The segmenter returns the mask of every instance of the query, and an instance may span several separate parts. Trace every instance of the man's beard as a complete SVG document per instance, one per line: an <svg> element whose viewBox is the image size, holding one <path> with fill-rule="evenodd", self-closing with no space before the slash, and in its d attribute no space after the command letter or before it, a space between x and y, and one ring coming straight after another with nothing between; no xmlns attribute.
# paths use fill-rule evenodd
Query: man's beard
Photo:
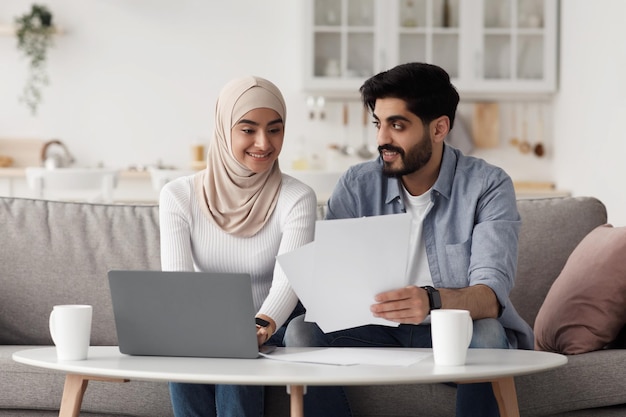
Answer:
<svg viewBox="0 0 626 417"><path fill-rule="evenodd" d="M378 151L382 154L383 150L387 150L397 152L400 156L402 164L401 168L392 168L392 164L383 161L383 168L382 172L384 176L398 178L416 172L428 163L432 156L432 143L430 139L430 134L426 132L421 142L410 148L407 153L401 148L389 145L383 145L378 147Z"/></svg>

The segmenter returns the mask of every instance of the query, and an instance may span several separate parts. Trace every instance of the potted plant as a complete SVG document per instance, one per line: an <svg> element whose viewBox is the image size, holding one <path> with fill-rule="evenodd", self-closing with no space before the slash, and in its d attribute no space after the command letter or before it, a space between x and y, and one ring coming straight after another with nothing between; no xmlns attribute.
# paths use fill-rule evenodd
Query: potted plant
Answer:
<svg viewBox="0 0 626 417"><path fill-rule="evenodd" d="M45 5L41 5L33 4L29 12L15 18L16 28L16 33L18 40L18 48L29 61L29 66L30 72L20 100L28 107L34 116L41 100L41 89L50 82L45 68L48 49L53 45L53 39L54 27L52 23L52 14Z"/></svg>

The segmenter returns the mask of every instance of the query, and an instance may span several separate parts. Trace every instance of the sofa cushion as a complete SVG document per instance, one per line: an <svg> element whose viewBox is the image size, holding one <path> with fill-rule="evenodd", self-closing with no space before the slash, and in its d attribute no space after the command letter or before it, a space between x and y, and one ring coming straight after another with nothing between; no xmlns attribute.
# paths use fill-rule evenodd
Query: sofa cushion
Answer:
<svg viewBox="0 0 626 417"><path fill-rule="evenodd" d="M0 364L2 387L0 391L0 415L5 415L1 412L8 409L12 411L11 416L21 415L19 410L58 410L61 402L64 385L65 376L64 372L25 365L14 361L10 358L14 352L25 349L36 348L37 346L0 346ZM167 382L138 381L134 380L126 383L103 381L90 381L84 396L80 416L87 416L99 415L149 417L173 417ZM24 415L32 415L32 411L29 413Z"/></svg>
<svg viewBox="0 0 626 417"><path fill-rule="evenodd" d="M10 198L0 198L0 288L0 344L51 345L48 318L53 306L59 304L89 304L93 306L91 345L117 345L117 340L108 284L107 273L109 269L160 269L158 205L93 204Z"/></svg>
<svg viewBox="0 0 626 417"><path fill-rule="evenodd" d="M596 351L580 355L574 355L568 356L568 363L564 366L552 370L515 377L515 383L521 415L525 417L538 416L569 415L575 410L581 410L580 414L574 414L583 417L613 415L626 416L626 378L624 378L624 369L626 369L626 351L613 349ZM606 413L591 409L610 406L621 405L620 409L621 413Z"/></svg>
<svg viewBox="0 0 626 417"><path fill-rule="evenodd" d="M561 273L550 289L535 321L535 344L537 349L569 354L578 354L601 349L615 339L626 321L626 227L613 228L609 225L603 225L596 228L585 237L570 255Z"/></svg>
<svg viewBox="0 0 626 417"><path fill-rule="evenodd" d="M522 221L519 238L518 264L515 285L510 295L511 301L520 315L533 327L538 312L551 286L562 270L570 254L586 235L598 226L607 223L607 212L602 202L593 197L569 197L565 198L525 199L517 201Z"/></svg>

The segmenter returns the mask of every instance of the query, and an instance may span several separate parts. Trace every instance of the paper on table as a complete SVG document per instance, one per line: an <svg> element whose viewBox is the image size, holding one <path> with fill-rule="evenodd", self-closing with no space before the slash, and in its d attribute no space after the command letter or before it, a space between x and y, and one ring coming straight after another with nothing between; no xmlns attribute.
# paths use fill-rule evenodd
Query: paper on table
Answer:
<svg viewBox="0 0 626 417"><path fill-rule="evenodd" d="M426 352L418 352L414 350L389 348L321 348L313 350L291 352L287 349L276 350L270 354L260 354L269 359L284 361L336 365L375 365L398 366L408 366L418 362L433 354Z"/></svg>
<svg viewBox="0 0 626 417"><path fill-rule="evenodd" d="M406 276L407 254L411 217L408 213L391 215L323 221L316 222L316 237L313 243L277 257L277 261L285 273L293 288L307 309L306 320L316 322L325 333L370 324L380 324L394 326L399 324L383 319L374 317L370 311L375 295L384 291L403 287L407 285Z"/></svg>

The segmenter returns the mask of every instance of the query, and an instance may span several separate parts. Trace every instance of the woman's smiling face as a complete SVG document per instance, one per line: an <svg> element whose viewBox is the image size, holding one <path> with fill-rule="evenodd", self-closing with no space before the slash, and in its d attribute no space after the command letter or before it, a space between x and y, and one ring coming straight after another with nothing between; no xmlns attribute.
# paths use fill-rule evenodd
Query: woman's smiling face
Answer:
<svg viewBox="0 0 626 417"><path fill-rule="evenodd" d="M267 108L256 108L243 115L235 124L231 130L231 144L233 154L238 161L252 171L256 173L264 172L270 169L278 158L282 148L284 136L284 122L279 114L274 110Z"/></svg>

